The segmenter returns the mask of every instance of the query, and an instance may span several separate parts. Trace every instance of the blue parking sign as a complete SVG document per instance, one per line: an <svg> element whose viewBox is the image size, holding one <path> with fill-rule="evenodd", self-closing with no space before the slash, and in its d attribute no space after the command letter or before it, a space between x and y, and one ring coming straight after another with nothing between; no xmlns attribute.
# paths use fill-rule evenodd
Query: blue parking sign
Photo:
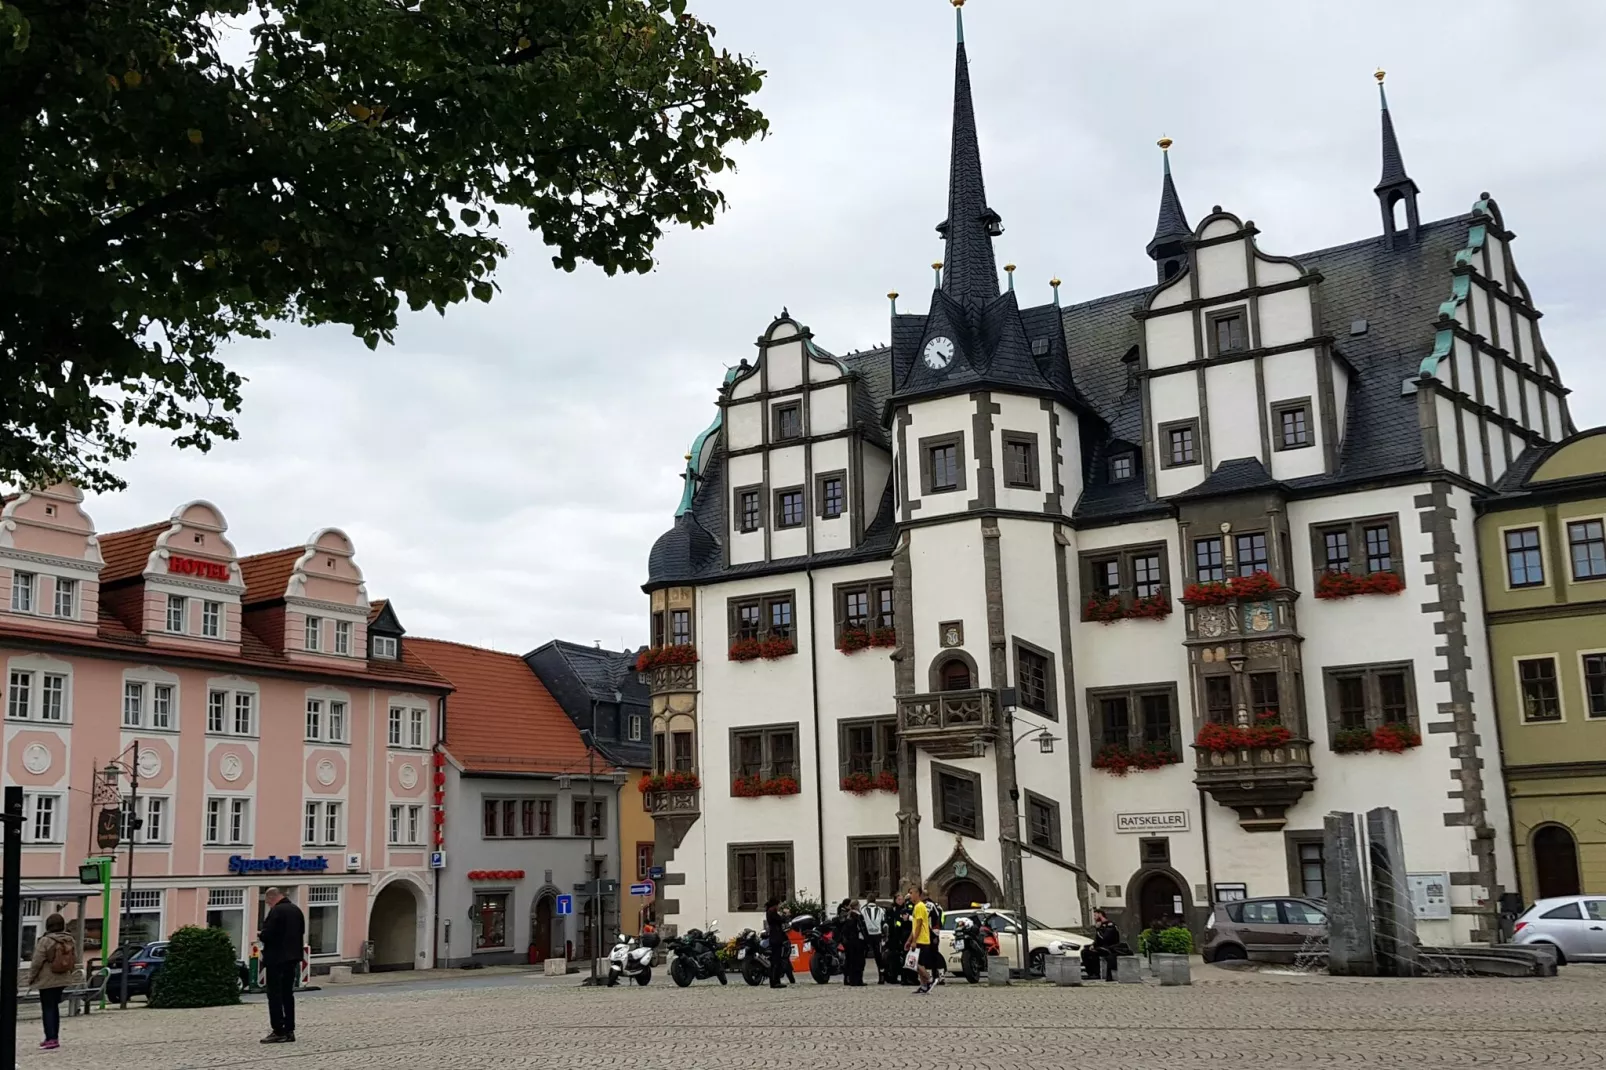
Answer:
<svg viewBox="0 0 1606 1070"><path fill-rule="evenodd" d="M566 894L561 894L556 897L556 914L561 916L564 915L572 915L573 911L573 899L572 895Z"/></svg>

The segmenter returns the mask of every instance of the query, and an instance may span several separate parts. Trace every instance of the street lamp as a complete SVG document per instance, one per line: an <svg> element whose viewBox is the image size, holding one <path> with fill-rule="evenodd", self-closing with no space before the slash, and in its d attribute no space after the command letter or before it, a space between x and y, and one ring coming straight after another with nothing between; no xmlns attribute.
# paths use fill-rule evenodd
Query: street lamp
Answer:
<svg viewBox="0 0 1606 1070"><path fill-rule="evenodd" d="M131 950L127 942L132 920L132 896L134 876L134 848L138 830L144 825L138 815L138 790L140 774L140 743L136 740L116 758L108 762L101 772L101 788L108 799L119 799L121 776L126 773L130 782L130 791L126 801L119 800L127 842L127 857L122 917L120 922L118 944L122 954L120 994L120 1007L125 1010L128 1006ZM103 906L103 920L109 912L109 903Z"/></svg>

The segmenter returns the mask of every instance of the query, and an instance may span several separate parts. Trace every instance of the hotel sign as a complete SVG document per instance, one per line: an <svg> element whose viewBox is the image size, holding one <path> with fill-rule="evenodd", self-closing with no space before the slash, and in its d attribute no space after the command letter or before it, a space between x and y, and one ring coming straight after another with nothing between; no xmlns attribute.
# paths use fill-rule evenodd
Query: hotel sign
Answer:
<svg viewBox="0 0 1606 1070"><path fill-rule="evenodd" d="M227 583L231 578L231 569L228 563L207 561L175 555L170 555L168 559L168 575L189 575L204 579Z"/></svg>
<svg viewBox="0 0 1606 1070"><path fill-rule="evenodd" d="M1120 813L1116 814L1116 832L1121 833L1155 833L1186 832L1189 828L1189 813L1185 811L1166 811L1166 812Z"/></svg>
<svg viewBox="0 0 1606 1070"><path fill-rule="evenodd" d="M236 855L229 858L228 865L230 874L237 875L256 873L272 873L295 872L322 873L328 870L328 860L326 856L317 856L307 857L294 855L284 858L274 855L264 858L250 858Z"/></svg>

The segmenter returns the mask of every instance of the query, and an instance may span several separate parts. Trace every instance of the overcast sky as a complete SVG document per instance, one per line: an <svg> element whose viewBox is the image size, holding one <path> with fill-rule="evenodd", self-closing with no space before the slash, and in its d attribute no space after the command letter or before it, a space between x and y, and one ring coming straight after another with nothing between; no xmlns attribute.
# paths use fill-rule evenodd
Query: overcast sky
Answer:
<svg viewBox="0 0 1606 1070"><path fill-rule="evenodd" d="M769 73L757 102L773 123L769 138L738 149L739 173L721 176L731 209L710 230L672 232L651 275L609 279L594 268L561 274L532 235L515 231L495 301L403 317L395 346L371 353L342 329L290 330L228 351L247 382L240 441L185 455L150 437L124 471L131 489L89 502L101 531L161 520L179 503L205 497L221 507L242 554L302 543L314 529L337 525L353 537L371 598L390 597L409 632L524 652L553 637L631 646L646 639L645 560L653 540L672 523L684 450L710 419L724 368L754 354L753 340L785 305L837 354L886 341L888 289L900 290L905 311L925 308L945 207L953 63L953 11L941 0L691 1L693 10L718 28L721 46L754 56ZM1606 144L1594 111L1606 97L1606 5L1591 0L1443 5L1372 2L1333 4L972 0L965 24L990 205L1005 219L998 260L1016 262L1023 300L1045 302L1056 273L1068 303L1140 286L1154 278L1142 248L1153 232L1160 176L1157 136L1174 137L1173 170L1192 223L1216 204L1258 223L1263 250L1288 256L1380 233L1378 118L1373 68L1384 66L1402 151L1426 221L1464 212L1487 189L1518 236L1513 253L1545 317L1541 331L1569 386L1577 425L1606 424L1606 304L1600 299L1600 196Z"/></svg>

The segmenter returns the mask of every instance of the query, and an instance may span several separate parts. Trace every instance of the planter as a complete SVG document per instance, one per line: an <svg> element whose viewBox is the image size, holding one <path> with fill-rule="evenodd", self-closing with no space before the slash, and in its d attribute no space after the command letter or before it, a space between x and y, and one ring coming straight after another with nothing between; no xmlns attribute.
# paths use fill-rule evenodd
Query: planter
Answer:
<svg viewBox="0 0 1606 1070"><path fill-rule="evenodd" d="M1184 954L1166 953L1157 953L1151 956L1151 964L1155 974L1162 986L1191 985L1191 973L1189 956Z"/></svg>
<svg viewBox="0 0 1606 1070"><path fill-rule="evenodd" d="M1153 595L1137 598L1124 614L1127 619L1162 619L1169 616L1173 610L1171 599L1167 593L1163 590Z"/></svg>
<svg viewBox="0 0 1606 1070"><path fill-rule="evenodd" d="M864 628L845 628L838 639L837 648L845 655L874 647L894 648L897 642L895 629L889 628L868 629Z"/></svg>
<svg viewBox="0 0 1606 1070"><path fill-rule="evenodd" d="M1189 605L1207 605L1224 604L1234 598L1231 586L1223 581L1212 581L1187 585L1182 595L1182 601Z"/></svg>
<svg viewBox="0 0 1606 1070"><path fill-rule="evenodd" d="M795 795L800 793L800 784L797 779L789 776L766 778L756 775L735 778L732 783L732 795L741 798L751 798L765 796Z"/></svg>
<svg viewBox="0 0 1606 1070"><path fill-rule="evenodd" d="M1274 717L1261 719L1251 726L1228 725L1213 723L1202 726L1194 744L1201 749L1218 752L1252 748L1280 746L1292 739L1292 732Z"/></svg>
<svg viewBox="0 0 1606 1070"><path fill-rule="evenodd" d="M877 774L859 773L851 773L841 778L839 787L844 791L863 796L875 791L882 791L896 794L898 790L898 779L891 771L883 771Z"/></svg>
<svg viewBox="0 0 1606 1070"><path fill-rule="evenodd" d="M731 644L728 655L730 661L748 661L760 658L772 660L796 653L796 642L788 637L771 637L762 639L738 639Z"/></svg>
<svg viewBox="0 0 1606 1070"><path fill-rule="evenodd" d="M1418 731L1408 724L1398 723L1387 723L1375 730L1359 729L1342 730L1334 734L1330 748L1336 753L1357 753L1378 752L1398 754L1421 745L1421 737Z"/></svg>
<svg viewBox="0 0 1606 1070"><path fill-rule="evenodd" d="M1142 959L1135 955L1118 956L1115 980L1119 983L1142 984Z"/></svg>
<svg viewBox="0 0 1606 1070"><path fill-rule="evenodd" d="M1406 587L1403 581L1395 572L1387 571L1362 575L1340 572L1324 572L1317 580L1315 597L1324 600L1341 599L1359 595L1378 594L1386 595L1399 593Z"/></svg>
<svg viewBox="0 0 1606 1070"><path fill-rule="evenodd" d="M1124 612L1120 598L1114 595L1107 596L1093 595L1083 604L1083 622L1099 622L1108 624L1123 618Z"/></svg>
<svg viewBox="0 0 1606 1070"><path fill-rule="evenodd" d="M689 665L696 664L698 660L696 648L688 644L677 644L649 648L639 654L636 663L636 672L642 672L668 665Z"/></svg>
<svg viewBox="0 0 1606 1070"><path fill-rule="evenodd" d="M1001 956L990 956L987 963L987 984L992 985L1009 985L1011 981L1010 960Z"/></svg>
<svg viewBox="0 0 1606 1070"><path fill-rule="evenodd" d="M1116 776L1124 776L1132 770L1145 771L1158 769L1180 762L1181 756L1167 746L1159 745L1146 746L1134 749L1120 744L1106 744L1092 760L1092 767Z"/></svg>
<svg viewBox="0 0 1606 1070"><path fill-rule="evenodd" d="M650 792L676 790L694 790L700 787L700 781L697 774L689 772L668 772L668 773L644 777L638 783L638 788L643 795Z"/></svg>
<svg viewBox="0 0 1606 1070"><path fill-rule="evenodd" d="M1076 987L1082 984L1080 955L1050 954L1044 958L1045 979L1059 987Z"/></svg>

